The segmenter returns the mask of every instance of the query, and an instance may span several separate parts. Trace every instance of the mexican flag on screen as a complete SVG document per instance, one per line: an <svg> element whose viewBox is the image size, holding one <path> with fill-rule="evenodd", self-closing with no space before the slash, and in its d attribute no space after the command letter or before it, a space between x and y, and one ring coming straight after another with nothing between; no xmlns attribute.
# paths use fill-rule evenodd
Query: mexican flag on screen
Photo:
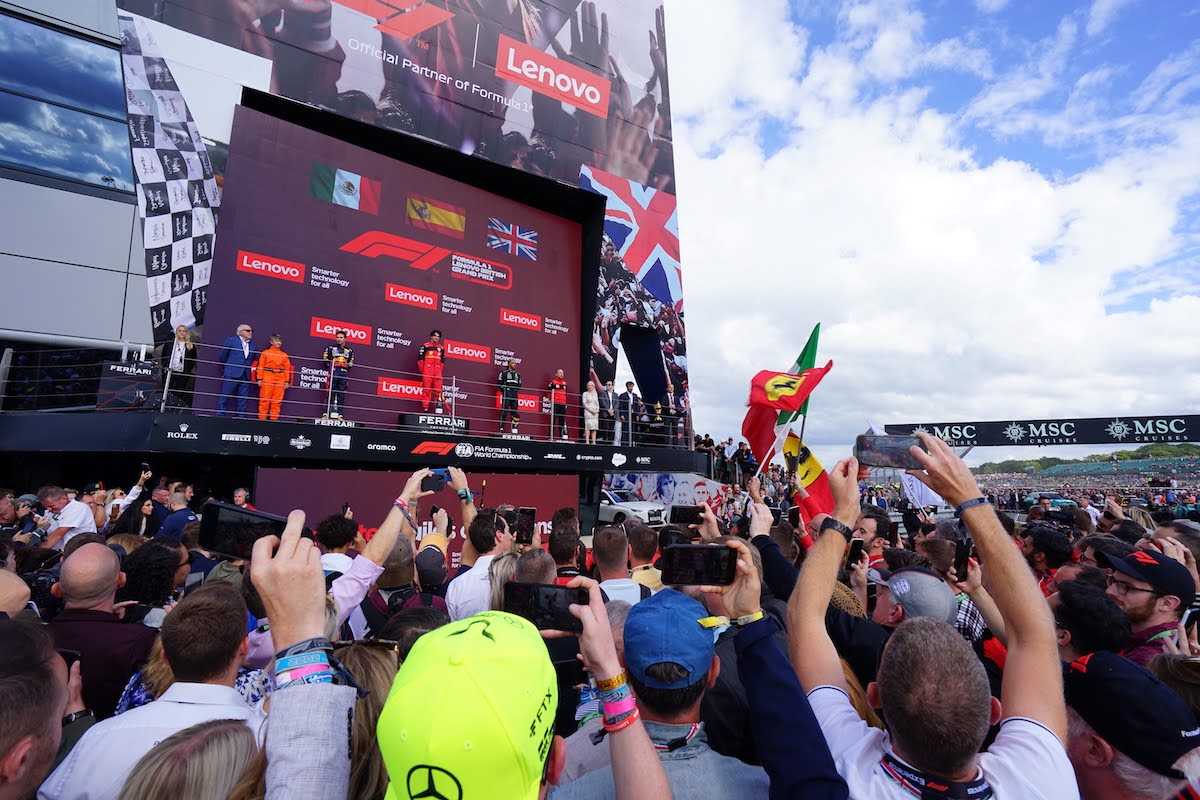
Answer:
<svg viewBox="0 0 1200 800"><path fill-rule="evenodd" d="M375 215L379 214L381 183L354 173L323 164L313 162L310 180L310 194L317 199Z"/></svg>

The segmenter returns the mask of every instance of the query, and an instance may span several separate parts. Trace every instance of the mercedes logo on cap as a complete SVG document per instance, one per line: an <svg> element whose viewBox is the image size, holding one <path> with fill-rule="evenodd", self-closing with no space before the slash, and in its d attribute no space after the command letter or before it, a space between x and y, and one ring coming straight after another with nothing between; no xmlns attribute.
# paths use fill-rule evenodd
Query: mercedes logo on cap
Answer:
<svg viewBox="0 0 1200 800"><path fill-rule="evenodd" d="M406 783L410 800L462 800L463 791L460 783L452 774L440 768L427 765L418 765L409 770Z"/></svg>

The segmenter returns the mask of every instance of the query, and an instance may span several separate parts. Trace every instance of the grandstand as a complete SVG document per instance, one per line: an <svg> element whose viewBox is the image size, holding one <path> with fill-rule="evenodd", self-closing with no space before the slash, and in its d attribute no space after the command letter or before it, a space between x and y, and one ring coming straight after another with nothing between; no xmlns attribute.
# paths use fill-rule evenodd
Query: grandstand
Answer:
<svg viewBox="0 0 1200 800"><path fill-rule="evenodd" d="M1088 462L1061 464L1038 471L1039 476L1121 475L1172 474L1189 473L1200 471L1200 457L1191 456L1175 458L1158 458L1100 462Z"/></svg>

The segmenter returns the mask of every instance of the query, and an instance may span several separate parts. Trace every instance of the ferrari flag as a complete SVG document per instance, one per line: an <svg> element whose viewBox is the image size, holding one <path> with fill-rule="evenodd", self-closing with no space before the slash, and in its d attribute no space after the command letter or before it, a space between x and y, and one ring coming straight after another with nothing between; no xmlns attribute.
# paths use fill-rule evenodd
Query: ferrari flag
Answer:
<svg viewBox="0 0 1200 800"><path fill-rule="evenodd" d="M761 370L752 380L748 405L775 409L779 411L798 411L812 392L832 367L832 360L823 367L805 370L797 374L784 373Z"/></svg>
<svg viewBox="0 0 1200 800"><path fill-rule="evenodd" d="M799 482L822 509L830 509L835 506L825 469L811 452L794 433L789 432L783 447L783 452L789 471L794 472Z"/></svg>

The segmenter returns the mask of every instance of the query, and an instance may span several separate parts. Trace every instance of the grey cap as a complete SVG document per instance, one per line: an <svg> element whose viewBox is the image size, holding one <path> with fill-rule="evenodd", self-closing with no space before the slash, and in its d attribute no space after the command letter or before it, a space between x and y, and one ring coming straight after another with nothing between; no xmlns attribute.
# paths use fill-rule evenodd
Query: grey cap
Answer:
<svg viewBox="0 0 1200 800"><path fill-rule="evenodd" d="M872 581L887 586L908 617L928 617L942 621L953 626L957 622L958 602L955 594L940 576L927 568L913 566L893 571L877 570L880 580Z"/></svg>

